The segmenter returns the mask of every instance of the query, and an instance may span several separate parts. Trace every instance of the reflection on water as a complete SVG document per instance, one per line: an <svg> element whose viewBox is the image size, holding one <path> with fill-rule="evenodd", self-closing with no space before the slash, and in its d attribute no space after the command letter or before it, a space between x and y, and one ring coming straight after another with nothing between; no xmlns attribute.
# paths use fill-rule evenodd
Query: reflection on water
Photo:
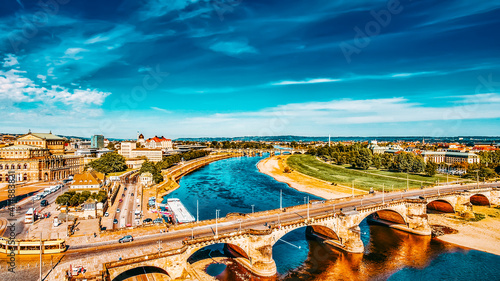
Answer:
<svg viewBox="0 0 500 281"><path fill-rule="evenodd" d="M305 229L293 232L284 237L284 240L300 243L300 239L307 242L302 242L306 249L292 249L284 247L285 243L277 243L273 250L273 255L277 263L280 275L277 279L290 281L301 280L500 280L500 274L496 265L500 262L499 256L471 250L467 250L432 239L428 236L418 236L376 225L368 226L365 220L360 226L362 233L362 239L365 245L365 254L348 254L334 249L318 241L305 241ZM303 251L307 251L305 259ZM478 268L482 274L478 276Z"/></svg>

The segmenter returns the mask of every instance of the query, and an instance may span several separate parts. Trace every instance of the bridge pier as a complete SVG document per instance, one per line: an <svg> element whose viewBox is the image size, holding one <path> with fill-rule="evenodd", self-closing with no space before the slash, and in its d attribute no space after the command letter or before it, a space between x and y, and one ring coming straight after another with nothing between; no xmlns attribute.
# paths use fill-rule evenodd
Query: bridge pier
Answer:
<svg viewBox="0 0 500 281"><path fill-rule="evenodd" d="M343 248L340 248L343 250L349 253L363 253L364 251L364 247L363 243L361 239L361 233L360 228L357 224L356 226L350 228L346 231L344 235L341 235L341 241L343 241Z"/></svg>

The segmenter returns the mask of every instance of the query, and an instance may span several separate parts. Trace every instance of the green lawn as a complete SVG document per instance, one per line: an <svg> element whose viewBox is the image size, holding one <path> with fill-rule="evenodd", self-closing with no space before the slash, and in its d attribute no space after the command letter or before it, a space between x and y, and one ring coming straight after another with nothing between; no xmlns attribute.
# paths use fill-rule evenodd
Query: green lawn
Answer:
<svg viewBox="0 0 500 281"><path fill-rule="evenodd" d="M399 189L406 189L407 186L406 173L391 172L386 170L382 170L370 169L365 171L348 168L343 166L327 164L318 160L314 156L308 155L293 155L288 158L287 164L293 169L304 174L334 183L346 186L351 186L353 181L356 188L369 190L371 186L375 190L382 190L382 185L385 185L386 190L390 190L393 185L394 190ZM431 185L439 179L440 182L446 181L446 175L437 175L433 177L429 177L422 175L408 174L410 188L420 188L421 185L426 186ZM394 178L384 177L386 176L396 177ZM450 181L453 179L450 176Z"/></svg>

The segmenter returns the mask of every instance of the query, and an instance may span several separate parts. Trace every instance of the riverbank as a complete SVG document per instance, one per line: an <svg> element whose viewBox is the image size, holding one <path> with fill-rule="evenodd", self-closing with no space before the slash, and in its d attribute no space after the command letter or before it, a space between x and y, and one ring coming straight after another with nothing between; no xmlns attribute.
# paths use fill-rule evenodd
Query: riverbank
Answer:
<svg viewBox="0 0 500 281"><path fill-rule="evenodd" d="M285 183L289 186L301 192L303 192L327 199L331 199L345 197L353 195L351 187L339 185L335 186L328 182L308 176L293 170L289 173L285 173L284 171L287 166L286 161L289 156L285 156L277 155L279 156L274 156L261 160L257 165L258 170L263 173L272 177L277 181ZM355 189L355 194L365 194L366 192Z"/></svg>
<svg viewBox="0 0 500 281"><path fill-rule="evenodd" d="M500 255L500 210L481 206L474 206L474 213L484 214L486 218L479 221L468 221L456 218L450 215L438 214L429 214L428 216L430 225L442 225L453 228L458 231L458 233L452 234L445 234L436 238L442 241L460 246L477 250L497 255Z"/></svg>

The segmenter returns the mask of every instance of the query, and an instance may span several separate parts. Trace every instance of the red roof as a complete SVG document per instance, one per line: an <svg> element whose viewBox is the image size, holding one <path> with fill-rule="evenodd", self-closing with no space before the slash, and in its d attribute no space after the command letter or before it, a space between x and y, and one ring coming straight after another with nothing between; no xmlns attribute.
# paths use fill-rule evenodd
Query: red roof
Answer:
<svg viewBox="0 0 500 281"><path fill-rule="evenodd" d="M163 137L159 137L155 136L154 138L149 138L151 139L146 140L146 142L158 142L167 141L171 141L171 139L167 139L162 136Z"/></svg>

